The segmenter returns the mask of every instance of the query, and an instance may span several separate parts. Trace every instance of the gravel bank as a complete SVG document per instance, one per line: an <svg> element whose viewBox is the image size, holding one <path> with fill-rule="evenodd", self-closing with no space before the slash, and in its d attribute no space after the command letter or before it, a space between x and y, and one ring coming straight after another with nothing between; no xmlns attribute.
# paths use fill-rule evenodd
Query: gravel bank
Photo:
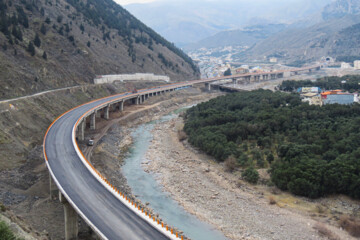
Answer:
<svg viewBox="0 0 360 240"><path fill-rule="evenodd" d="M316 222L311 217L288 210L275 205L270 205L268 200L262 191L241 181L238 176L223 171L223 167L185 144L178 141L177 130L182 126L182 120L178 118L162 124L158 124L153 131L154 138L147 154L148 161L144 165L145 170L154 173L160 183L164 186L164 190L171 193L172 197L177 201L189 212L195 215L200 219L213 225L231 239L328 239L319 235L314 228ZM326 225L326 228L335 234L341 239L352 239L348 234L330 225Z"/></svg>

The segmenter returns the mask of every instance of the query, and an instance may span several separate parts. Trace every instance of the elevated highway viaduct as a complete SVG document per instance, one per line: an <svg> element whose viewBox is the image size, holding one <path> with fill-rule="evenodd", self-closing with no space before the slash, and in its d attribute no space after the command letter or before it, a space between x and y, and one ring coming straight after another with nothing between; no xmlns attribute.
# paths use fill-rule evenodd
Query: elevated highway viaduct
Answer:
<svg viewBox="0 0 360 240"><path fill-rule="evenodd" d="M67 240L77 238L78 230L78 214L82 217L93 230L103 239L130 239L134 240L139 239L184 239L181 235L165 223L160 221L130 200L110 183L105 177L101 175L84 156L77 143L76 139L84 140L84 135L86 124L86 119L90 118L90 129L96 129L96 113L102 110L104 119L109 119L109 111L124 111L124 101L141 105L147 98L168 92L178 90L198 84L209 84L221 80L228 80L237 81L243 77L259 76L258 73L247 74L217 78L197 80L171 84L140 90L136 93L128 92L107 97L89 102L72 109L58 117L49 127L44 137L43 150L46 164L51 176L50 193L54 190L56 186L59 191L59 199L64 204L65 220L65 236ZM292 70L290 72L309 71L320 67L316 66L312 68ZM279 77L287 71L269 72L267 76L274 74ZM267 73L261 73L263 77Z"/></svg>

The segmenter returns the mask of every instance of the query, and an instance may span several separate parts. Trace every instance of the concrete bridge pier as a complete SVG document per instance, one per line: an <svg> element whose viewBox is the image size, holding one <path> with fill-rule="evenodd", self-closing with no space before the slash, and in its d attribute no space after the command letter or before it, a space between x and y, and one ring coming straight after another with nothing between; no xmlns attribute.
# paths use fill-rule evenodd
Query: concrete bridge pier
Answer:
<svg viewBox="0 0 360 240"><path fill-rule="evenodd" d="M123 111L124 109L124 101L121 101L119 104L119 111Z"/></svg>
<svg viewBox="0 0 360 240"><path fill-rule="evenodd" d="M79 139L80 141L84 141L85 137L85 126L86 124L85 119L83 119L80 124L79 127Z"/></svg>
<svg viewBox="0 0 360 240"><path fill-rule="evenodd" d="M56 196L57 196L58 193L58 189L49 171L49 185L50 195L50 199L52 199Z"/></svg>
<svg viewBox="0 0 360 240"><path fill-rule="evenodd" d="M104 119L108 120L109 118L109 113L110 105L107 105L104 109Z"/></svg>
<svg viewBox="0 0 360 240"><path fill-rule="evenodd" d="M61 192L59 192L59 199L61 203L62 203L64 207L65 227L65 240L76 240L78 236L78 214L68 202Z"/></svg>
<svg viewBox="0 0 360 240"><path fill-rule="evenodd" d="M291 72L284 72L282 77L290 77L291 76Z"/></svg>
<svg viewBox="0 0 360 240"><path fill-rule="evenodd" d="M205 88L209 91L211 91L211 84L209 83L205 83Z"/></svg>
<svg viewBox="0 0 360 240"><path fill-rule="evenodd" d="M90 128L91 130L95 130L96 128L96 117L97 111L96 111L90 115Z"/></svg>

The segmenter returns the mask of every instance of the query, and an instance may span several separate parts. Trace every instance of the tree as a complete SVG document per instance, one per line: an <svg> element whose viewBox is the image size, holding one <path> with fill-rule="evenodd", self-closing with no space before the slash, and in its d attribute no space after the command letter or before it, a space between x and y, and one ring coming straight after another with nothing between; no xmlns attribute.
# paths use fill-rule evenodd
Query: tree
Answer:
<svg viewBox="0 0 360 240"><path fill-rule="evenodd" d="M12 31L12 35L17 39L20 41L24 40L23 39L22 33L19 27L13 26Z"/></svg>
<svg viewBox="0 0 360 240"><path fill-rule="evenodd" d="M47 55L45 51L44 51L42 56L43 58L43 59L47 60Z"/></svg>
<svg viewBox="0 0 360 240"><path fill-rule="evenodd" d="M91 43L89 40L87 43L87 47L89 47L90 49Z"/></svg>
<svg viewBox="0 0 360 240"><path fill-rule="evenodd" d="M30 41L28 45L27 50L31 55L32 56L36 55L35 54L35 48L32 42Z"/></svg>
<svg viewBox="0 0 360 240"><path fill-rule="evenodd" d="M270 153L268 154L266 159L269 164L270 164L274 161L274 157L272 153Z"/></svg>
<svg viewBox="0 0 360 240"><path fill-rule="evenodd" d="M57 18L57 22L60 23L62 22L63 18L60 14Z"/></svg>
<svg viewBox="0 0 360 240"><path fill-rule="evenodd" d="M251 183L256 184L258 182L259 178L259 174L256 169L253 168L255 167L251 167L247 168L242 174L242 177L247 181Z"/></svg>
<svg viewBox="0 0 360 240"><path fill-rule="evenodd" d="M41 41L38 34L36 33L34 40L34 45L38 47L40 47L41 43Z"/></svg>
<svg viewBox="0 0 360 240"><path fill-rule="evenodd" d="M46 25L42 24L40 30L40 32L44 35L45 35L47 31L45 26Z"/></svg>
<svg viewBox="0 0 360 240"><path fill-rule="evenodd" d="M232 75L231 70L229 67L224 73L224 76L231 76Z"/></svg>

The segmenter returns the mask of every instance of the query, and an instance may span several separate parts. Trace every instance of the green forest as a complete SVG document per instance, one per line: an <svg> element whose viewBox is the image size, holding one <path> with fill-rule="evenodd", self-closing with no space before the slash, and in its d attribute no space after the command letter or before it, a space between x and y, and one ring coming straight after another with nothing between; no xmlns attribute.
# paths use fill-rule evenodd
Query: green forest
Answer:
<svg viewBox="0 0 360 240"><path fill-rule="evenodd" d="M187 134L190 143L215 158L220 162L235 158L238 167L247 168L269 168L272 183L282 190L286 190L298 195L315 198L330 194L341 193L356 198L360 198L360 104L346 106L336 104L320 107L301 102L298 94L292 93L274 92L267 90L257 90L255 91L229 94L197 105L189 109L184 116L185 122L184 130Z"/></svg>
<svg viewBox="0 0 360 240"><path fill-rule="evenodd" d="M356 75L345 75L347 76L339 77L332 76L330 77L326 77L320 78L313 82L314 81L306 80L299 81L289 80L283 81L281 85L279 86L279 90L291 92L296 91L298 88L303 87L319 87L323 90L333 90L340 89L351 92L359 91L360 89L360 76ZM345 83L341 82L345 81Z"/></svg>

